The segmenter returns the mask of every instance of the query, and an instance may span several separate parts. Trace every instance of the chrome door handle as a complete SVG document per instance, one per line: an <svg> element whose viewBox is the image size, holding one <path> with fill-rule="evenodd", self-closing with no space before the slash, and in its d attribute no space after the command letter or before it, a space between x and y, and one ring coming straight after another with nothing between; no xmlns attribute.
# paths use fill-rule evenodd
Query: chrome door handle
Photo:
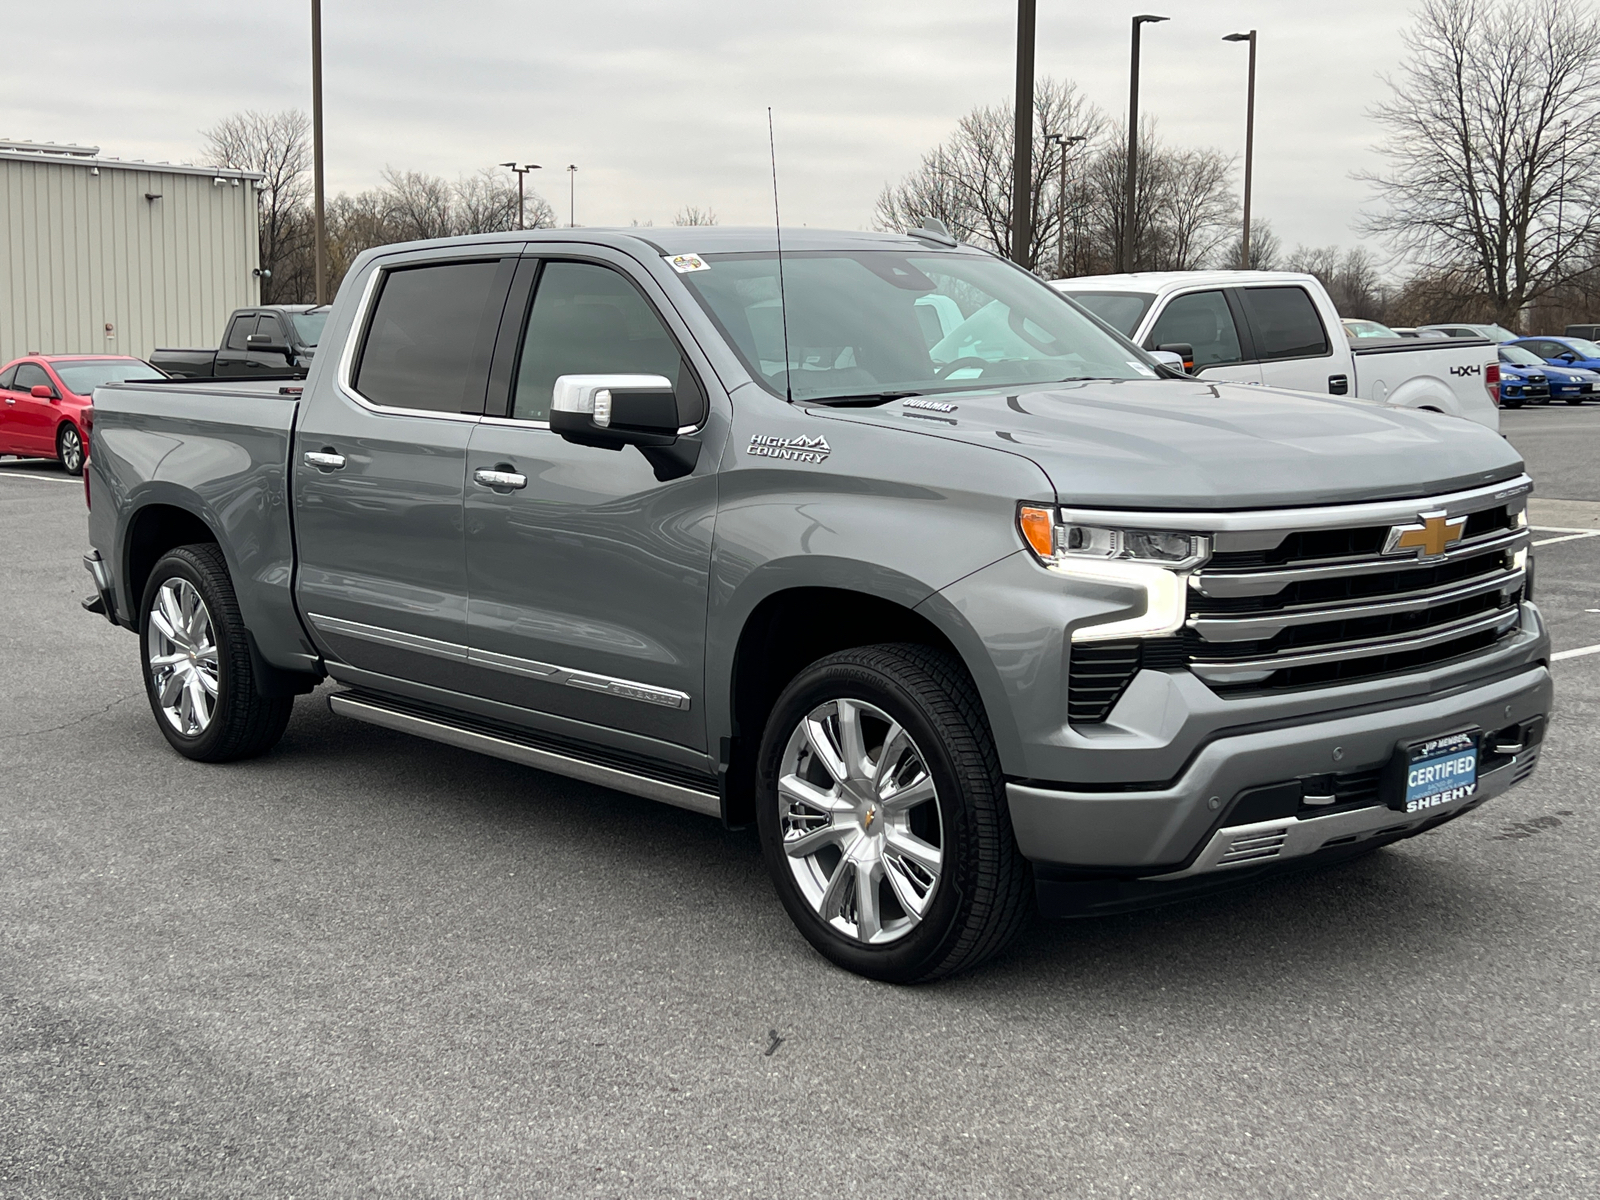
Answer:
<svg viewBox="0 0 1600 1200"><path fill-rule="evenodd" d="M15 399L11 397L7 397L5 402L9 405L13 405L16 403Z"/></svg>
<svg viewBox="0 0 1600 1200"><path fill-rule="evenodd" d="M344 455L333 452L313 452L309 451L304 454L304 459L307 464L324 471L341 469L347 464Z"/></svg>
<svg viewBox="0 0 1600 1200"><path fill-rule="evenodd" d="M479 469L474 472L474 481L482 486L497 489L521 489L526 487L527 479L525 475L512 471Z"/></svg>

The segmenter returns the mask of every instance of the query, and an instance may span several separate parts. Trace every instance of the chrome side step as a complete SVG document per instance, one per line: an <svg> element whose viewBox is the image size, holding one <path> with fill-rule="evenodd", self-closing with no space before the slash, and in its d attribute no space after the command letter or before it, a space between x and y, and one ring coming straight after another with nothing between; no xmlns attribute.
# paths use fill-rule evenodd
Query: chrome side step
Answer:
<svg viewBox="0 0 1600 1200"><path fill-rule="evenodd" d="M448 723L442 720L399 711L347 693L335 693L329 697L330 710L337 714L609 788L712 816L721 816L720 798L714 793L667 782Z"/></svg>

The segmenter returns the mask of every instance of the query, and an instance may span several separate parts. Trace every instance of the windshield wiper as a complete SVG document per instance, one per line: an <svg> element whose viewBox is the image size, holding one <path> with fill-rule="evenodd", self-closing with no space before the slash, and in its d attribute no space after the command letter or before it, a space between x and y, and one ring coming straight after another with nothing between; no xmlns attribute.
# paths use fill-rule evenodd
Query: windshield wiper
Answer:
<svg viewBox="0 0 1600 1200"><path fill-rule="evenodd" d="M836 404L843 406L877 404L925 394L915 390L889 390L870 393L801 397L803 401L811 403Z"/></svg>

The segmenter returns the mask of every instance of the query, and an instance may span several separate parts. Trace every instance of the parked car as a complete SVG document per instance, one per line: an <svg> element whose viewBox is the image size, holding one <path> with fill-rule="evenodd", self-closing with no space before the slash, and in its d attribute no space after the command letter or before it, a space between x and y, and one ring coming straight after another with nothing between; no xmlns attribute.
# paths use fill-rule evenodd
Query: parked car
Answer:
<svg viewBox="0 0 1600 1200"><path fill-rule="evenodd" d="M1561 399L1570 405L1579 405L1596 394L1596 389L1600 382L1600 373L1584 369L1549 364L1520 343L1509 343L1500 347L1501 375L1501 407L1520 407L1507 394L1507 384L1511 375L1520 374L1531 383L1536 380L1547 385L1543 404L1552 398Z"/></svg>
<svg viewBox="0 0 1600 1200"><path fill-rule="evenodd" d="M99 390L89 467L91 607L135 632L154 725L180 755L213 763L263 753L284 731L294 698L329 676L336 713L756 826L776 893L805 938L835 963L881 980L944 976L997 952L1040 907L1061 916L1174 900L1280 867L1356 855L1460 817L1532 772L1551 698L1550 640L1528 593L1528 478L1513 447L1480 425L1372 403L1183 376L1011 263L930 230L904 235L795 230L784 237L783 288L771 229L546 230L374 248L358 257L340 291L304 390L251 382L123 384ZM704 922L703 896L680 919Z"/></svg>
<svg viewBox="0 0 1600 1200"><path fill-rule="evenodd" d="M1353 339L1362 338L1378 338L1393 339L1401 336L1398 332L1378 322L1362 319L1342 318L1341 322L1348 336Z"/></svg>
<svg viewBox="0 0 1600 1200"><path fill-rule="evenodd" d="M1433 409L1498 429L1495 384L1499 369L1492 345L1482 340L1355 340L1329 335L1339 321L1328 293L1313 275L1287 272L1219 271L1122 274L1059 280L1052 285L1146 349L1179 352L1200 379L1237 381L1335 396L1350 395L1405 407Z"/></svg>
<svg viewBox="0 0 1600 1200"><path fill-rule="evenodd" d="M231 315L220 349L155 349L150 362L173 376L195 378L304 375L314 356L329 311L327 306L281 305L239 309Z"/></svg>
<svg viewBox="0 0 1600 1200"><path fill-rule="evenodd" d="M1532 353L1548 364L1564 367L1572 367L1592 371L1600 371L1600 344L1586 339L1564 336L1560 337L1530 337L1518 339L1510 344L1519 346Z"/></svg>
<svg viewBox="0 0 1600 1200"><path fill-rule="evenodd" d="M163 373L144 361L130 356L30 355L9 362L0 373L0 454L58 460L69 474L81 474L85 460L94 388L112 381L163 379Z"/></svg>
<svg viewBox="0 0 1600 1200"><path fill-rule="evenodd" d="M1516 333L1496 324L1479 324L1458 323L1454 324L1432 324L1419 327L1420 331L1434 331L1452 338L1483 338L1492 342L1501 343L1513 340L1519 337Z"/></svg>
<svg viewBox="0 0 1600 1200"><path fill-rule="evenodd" d="M1544 405L1549 403L1551 388L1546 365L1536 356L1515 346L1500 346L1499 403L1502 408L1520 408L1527 404Z"/></svg>
<svg viewBox="0 0 1600 1200"><path fill-rule="evenodd" d="M1568 337L1579 338L1594 341L1600 338L1600 325L1594 324L1573 324L1565 326L1564 335Z"/></svg>

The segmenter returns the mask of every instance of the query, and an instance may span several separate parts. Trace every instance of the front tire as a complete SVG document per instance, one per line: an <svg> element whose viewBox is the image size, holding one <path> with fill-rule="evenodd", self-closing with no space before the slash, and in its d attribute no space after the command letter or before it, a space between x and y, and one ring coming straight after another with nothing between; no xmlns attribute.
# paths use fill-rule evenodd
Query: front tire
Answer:
<svg viewBox="0 0 1600 1200"><path fill-rule="evenodd" d="M759 758L758 823L766 863L784 908L813 947L836 964L861 975L897 984L931 980L966 969L1001 951L1018 934L1031 912L1032 872L1015 844L997 753L976 691L961 665L939 650L917 645L878 645L841 652L813 663L784 689L766 726Z"/></svg>
<svg viewBox="0 0 1600 1200"><path fill-rule="evenodd" d="M201 762L225 762L257 756L271 748L282 736L292 711L293 697L265 698L257 692L248 640L223 555L213 543L175 548L157 562L149 577L142 600L139 632L147 695L158 726L175 751Z"/></svg>
<svg viewBox="0 0 1600 1200"><path fill-rule="evenodd" d="M82 436L73 424L66 422L59 429L56 441L57 457L66 473L73 476L80 476L84 468L85 454Z"/></svg>
<svg viewBox="0 0 1600 1200"><path fill-rule="evenodd" d="M1581 406L1584 402L1584 397L1580 396L1570 396L1565 398L1568 405L1575 406Z"/></svg>

